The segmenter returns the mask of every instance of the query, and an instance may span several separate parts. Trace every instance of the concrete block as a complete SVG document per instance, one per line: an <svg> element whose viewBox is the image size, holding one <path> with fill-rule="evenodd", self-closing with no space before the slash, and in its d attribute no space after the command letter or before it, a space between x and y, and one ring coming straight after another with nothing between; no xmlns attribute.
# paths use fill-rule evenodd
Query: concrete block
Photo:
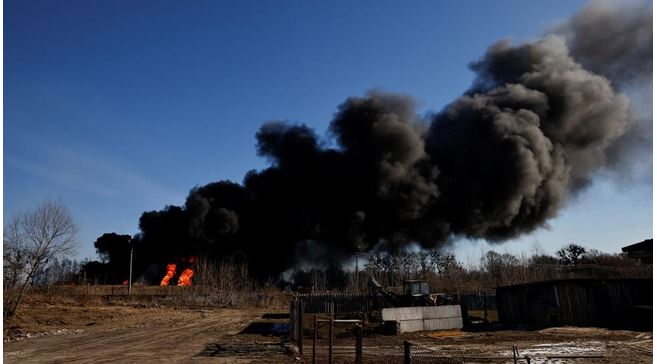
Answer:
<svg viewBox="0 0 657 364"><path fill-rule="evenodd" d="M460 306L456 305L450 305L446 306L407 307L395 308L387 308L382 310L382 319L390 326L395 323L397 333L411 332L429 330L440 330L461 329L463 325Z"/></svg>
<svg viewBox="0 0 657 364"><path fill-rule="evenodd" d="M381 311L383 321L393 321L416 320L420 320L423 318L422 307L401 307L399 308L386 308Z"/></svg>
<svg viewBox="0 0 657 364"><path fill-rule="evenodd" d="M427 331L442 330L446 330L463 329L463 323L462 318L458 318L453 318L431 319L427 319L423 320L423 330Z"/></svg>
<svg viewBox="0 0 657 364"><path fill-rule="evenodd" d="M384 309L381 311L383 321L401 321L406 320L429 319L456 317L461 317L461 308L457 305L447 305L445 306L433 306L411 307L389 308Z"/></svg>
<svg viewBox="0 0 657 364"><path fill-rule="evenodd" d="M461 309L459 305L447 305L443 306L436 306L422 307L422 319L437 319L444 318L461 317Z"/></svg>
<svg viewBox="0 0 657 364"><path fill-rule="evenodd" d="M424 321L420 319L418 320L408 320L398 321L398 329L397 331L400 335L401 333L410 332L423 331L424 329Z"/></svg>

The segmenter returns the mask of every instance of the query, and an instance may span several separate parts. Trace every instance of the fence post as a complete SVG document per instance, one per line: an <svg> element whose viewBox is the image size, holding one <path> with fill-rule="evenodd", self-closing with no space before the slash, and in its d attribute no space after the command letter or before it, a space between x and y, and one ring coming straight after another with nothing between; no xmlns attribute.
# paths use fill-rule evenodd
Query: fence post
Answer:
<svg viewBox="0 0 657 364"><path fill-rule="evenodd" d="M300 302L298 309L298 328L299 326L298 335L298 346L300 354L300 357L303 358L303 313L304 309L303 308L303 304Z"/></svg>
<svg viewBox="0 0 657 364"><path fill-rule="evenodd" d="M294 301L290 301L289 308L289 319L288 332L288 336L290 339L294 339L294 328L296 323L294 322L296 321L294 317Z"/></svg>
<svg viewBox="0 0 657 364"><path fill-rule="evenodd" d="M312 363L315 364L316 364L316 350L317 332L318 328L317 327L317 314L314 315L313 332L313 344L312 359Z"/></svg>
<svg viewBox="0 0 657 364"><path fill-rule="evenodd" d="M332 318L335 318L336 316L336 310L335 297L332 296L330 301L331 303L331 310Z"/></svg>
<svg viewBox="0 0 657 364"><path fill-rule="evenodd" d="M356 356L355 363L358 364L362 364L362 346L363 326L360 324L356 324Z"/></svg>
<svg viewBox="0 0 657 364"><path fill-rule="evenodd" d="M403 346L404 344L404 364L411 364L411 342L407 341L404 341Z"/></svg>
<svg viewBox="0 0 657 364"><path fill-rule="evenodd" d="M484 323L487 323L487 296L485 291L483 292L484 310Z"/></svg>
<svg viewBox="0 0 657 364"><path fill-rule="evenodd" d="M333 364L333 346L334 326L334 318L332 317L330 318L329 333L329 337L328 360L329 364Z"/></svg>

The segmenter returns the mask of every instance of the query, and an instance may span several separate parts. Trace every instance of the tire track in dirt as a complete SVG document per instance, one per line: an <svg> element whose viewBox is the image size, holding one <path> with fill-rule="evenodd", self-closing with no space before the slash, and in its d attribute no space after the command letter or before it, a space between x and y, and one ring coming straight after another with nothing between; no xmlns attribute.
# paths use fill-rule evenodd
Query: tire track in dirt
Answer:
<svg viewBox="0 0 657 364"><path fill-rule="evenodd" d="M4 360L8 363L78 363L101 362L141 363L162 362L191 362L194 356L204 350L206 343L219 341L224 337L237 333L251 321L259 317L261 313L252 311L226 310L207 310L200 314L196 311L188 311L160 312L160 314L174 316L162 321L156 321L153 312L147 312L136 322L130 322L126 328L90 328L76 335L46 336L4 344Z"/></svg>

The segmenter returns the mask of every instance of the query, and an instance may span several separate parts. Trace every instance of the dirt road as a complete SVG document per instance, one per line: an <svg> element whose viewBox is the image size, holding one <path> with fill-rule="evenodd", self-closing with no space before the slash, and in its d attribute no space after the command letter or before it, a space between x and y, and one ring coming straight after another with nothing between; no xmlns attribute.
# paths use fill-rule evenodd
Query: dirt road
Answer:
<svg viewBox="0 0 657 364"><path fill-rule="evenodd" d="M215 363L268 362L286 362L290 360L281 344L281 337L244 333L240 333L253 321L259 320L266 311L226 309L190 309L127 307L49 307L37 312L31 312L32 319L39 317L26 331L36 332L18 340L4 343L4 363L87 363L94 362L147 363L202 363L208 361ZM46 331L35 330L36 324Z"/></svg>
<svg viewBox="0 0 657 364"><path fill-rule="evenodd" d="M52 304L40 302L27 307L16 322L22 332L8 332L11 340L4 343L4 363L274 363L296 362L295 356L286 353L286 314L284 308L271 309L240 309L149 306L141 304L131 305ZM513 363L511 346L517 345L521 356L530 355L533 363L652 363L652 333L605 329L564 327L539 330L465 331L420 332L396 336L381 335L370 325L363 340L363 352L366 363L399 363L403 361L403 342L407 340L417 344L413 349L414 357L432 362L443 356L458 358L468 363ZM338 363L352 363L354 358L354 334L346 327L335 333L334 357ZM317 348L319 362L327 362L328 341L325 327L320 333ZM312 355L312 330L306 327L304 358L309 363ZM577 358L549 359L553 356L581 356Z"/></svg>

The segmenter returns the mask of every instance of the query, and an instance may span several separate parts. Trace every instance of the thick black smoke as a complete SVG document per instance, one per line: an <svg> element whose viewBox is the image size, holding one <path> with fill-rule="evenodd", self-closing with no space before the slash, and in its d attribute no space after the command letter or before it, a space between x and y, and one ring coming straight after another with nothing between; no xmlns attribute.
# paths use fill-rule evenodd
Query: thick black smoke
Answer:
<svg viewBox="0 0 657 364"><path fill-rule="evenodd" d="M248 262L250 270L266 277L303 262L330 264L340 261L354 252L417 243L426 248L442 245L454 237L482 238L493 242L513 238L541 227L561 209L568 196L588 186L596 173L610 163L610 155L632 128L633 116L628 98L619 92L621 84L646 75L653 61L643 57L652 44L651 15L642 11L614 11L613 25L596 32L595 22L609 19L595 2L557 31L558 35L548 35L531 43L517 44L505 40L492 45L481 58L470 65L477 77L470 90L427 121L419 118L411 97L372 91L363 97L350 97L339 107L329 127L336 147L325 147L316 133L306 126L275 121L264 124L256 135L258 154L271 162L267 169L249 172L241 185L225 180L192 189L183 207L168 207L161 211L144 213L140 220L141 233L136 242L156 262L163 262L176 256L205 255ZM606 51L592 45L603 41L614 46ZM613 33L611 40L600 35L607 30Z"/></svg>
<svg viewBox="0 0 657 364"><path fill-rule="evenodd" d="M439 188L443 196L434 207L449 224L452 233L492 240L512 238L535 229L557 213L567 195L589 184L592 173L606 164L606 150L628 130L630 118L628 101L624 96L615 94L608 80L584 69L570 57L563 39L553 36L548 36L533 43L514 46L508 41L499 42L490 48L482 59L472 64L472 68L478 75L474 88L469 93L450 105L436 117L427 136L427 150L440 171Z"/></svg>

